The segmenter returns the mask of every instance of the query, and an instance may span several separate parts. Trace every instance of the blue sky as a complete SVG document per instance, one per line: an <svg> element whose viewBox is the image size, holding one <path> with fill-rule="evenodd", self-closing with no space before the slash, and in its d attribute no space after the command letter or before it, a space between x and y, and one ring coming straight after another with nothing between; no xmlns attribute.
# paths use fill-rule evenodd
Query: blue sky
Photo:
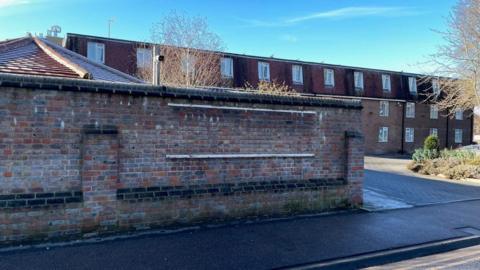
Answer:
<svg viewBox="0 0 480 270"><path fill-rule="evenodd" d="M445 30L445 19L456 0L267 0L263 1L177 0L138 1L115 0L0 0L0 40L22 36L27 32L37 33L44 32L52 25L57 24L61 26L64 33L69 32L103 36L107 36L107 20L113 16L112 37L118 38L148 41L150 28L153 23L161 20L162 16L172 10L183 12L189 15L206 17L212 30L221 36L226 46L227 51L231 52L329 63L414 72L426 72L432 70L424 62L442 42L441 37L432 30Z"/></svg>

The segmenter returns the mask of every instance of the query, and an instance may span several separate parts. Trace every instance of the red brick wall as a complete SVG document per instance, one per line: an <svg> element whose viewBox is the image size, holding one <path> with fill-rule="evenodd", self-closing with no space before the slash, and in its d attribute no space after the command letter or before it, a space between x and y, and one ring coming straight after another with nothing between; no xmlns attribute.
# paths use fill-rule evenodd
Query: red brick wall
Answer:
<svg viewBox="0 0 480 270"><path fill-rule="evenodd" d="M438 112L438 119L430 119L430 105L422 103L415 103L415 118L406 118L404 108L406 102L389 101L389 117L383 117L379 116L379 112L380 100L370 100L364 99L362 102L364 108L362 112L363 124L363 131L365 135L365 154L376 154L399 153L403 151L407 153L412 153L415 149L423 147L423 143L426 137L430 135L430 128L437 128L440 145L441 148L450 147L457 147L461 144L454 144L454 129L459 128L463 129L463 145L469 144L471 133L471 119L468 112L464 113L464 120L457 120L453 119L444 112ZM388 142L378 142L378 133L380 127L388 127L389 131ZM405 142L404 134L406 128L414 128L414 142ZM448 127L449 132L447 137L447 121L449 122ZM402 130L402 118L404 122Z"/></svg>
<svg viewBox="0 0 480 270"><path fill-rule="evenodd" d="M224 219L255 215L284 214L356 206L361 203L361 184L363 177L363 139L354 136L346 137L345 131L361 132L361 115L358 109L269 105L249 103L213 102L118 94L59 91L0 87L0 149L3 153L0 157L0 236L2 241L17 241L96 231L123 230L215 219ZM173 154L231 154L274 153L282 154L311 153L314 157L275 157L191 159L166 157ZM313 110L317 114L310 114L172 107L167 103L188 103L208 105L290 110Z"/></svg>
<svg viewBox="0 0 480 270"><path fill-rule="evenodd" d="M365 152L368 154L376 154L397 153L401 153L402 136L401 120L402 118L403 102L389 101L389 117L384 117L379 115L380 105L380 100L363 100L362 103L364 107L362 112L363 124L363 131L365 135ZM388 142L379 142L379 127L388 127Z"/></svg>

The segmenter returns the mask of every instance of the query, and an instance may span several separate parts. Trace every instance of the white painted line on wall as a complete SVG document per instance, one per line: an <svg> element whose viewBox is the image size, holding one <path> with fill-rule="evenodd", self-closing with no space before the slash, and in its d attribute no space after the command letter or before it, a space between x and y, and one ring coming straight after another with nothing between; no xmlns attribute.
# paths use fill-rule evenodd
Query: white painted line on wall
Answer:
<svg viewBox="0 0 480 270"><path fill-rule="evenodd" d="M192 108L211 109L230 110L247 111L268 112L286 113L297 114L309 114L316 115L317 113L316 111L312 111L290 110L271 109L261 108L255 108L243 107L221 106L206 105L196 104L188 104L172 103L168 103L168 106L175 107L185 107Z"/></svg>
<svg viewBox="0 0 480 270"><path fill-rule="evenodd" d="M313 157L316 155L312 153L296 153L292 154L180 154L166 155L166 158L171 159L209 159L232 158L266 158L281 157L279 158L288 157L298 158L305 157Z"/></svg>

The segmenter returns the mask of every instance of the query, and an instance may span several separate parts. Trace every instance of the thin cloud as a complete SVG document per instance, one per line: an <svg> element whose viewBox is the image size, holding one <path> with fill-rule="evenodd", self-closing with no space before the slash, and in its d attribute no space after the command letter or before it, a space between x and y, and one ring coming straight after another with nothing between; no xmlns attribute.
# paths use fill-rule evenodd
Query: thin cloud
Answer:
<svg viewBox="0 0 480 270"><path fill-rule="evenodd" d="M290 23L297 23L310 20L321 19L337 19L357 17L382 16L395 17L402 16L406 16L417 15L421 13L410 8L402 7L347 7L333 10L315 13L308 15L290 19L285 22Z"/></svg>
<svg viewBox="0 0 480 270"><path fill-rule="evenodd" d="M25 5L32 3L28 0L0 0L0 8L10 7L14 6Z"/></svg>
<svg viewBox="0 0 480 270"><path fill-rule="evenodd" d="M411 7L386 7L382 6L370 7L358 7L348 7L326 11L323 11L306 15L288 19L272 21L268 21L251 19L236 18L245 23L245 27L286 27L312 20L329 19L345 19L359 17L392 17L413 16L423 14L426 12L419 11Z"/></svg>

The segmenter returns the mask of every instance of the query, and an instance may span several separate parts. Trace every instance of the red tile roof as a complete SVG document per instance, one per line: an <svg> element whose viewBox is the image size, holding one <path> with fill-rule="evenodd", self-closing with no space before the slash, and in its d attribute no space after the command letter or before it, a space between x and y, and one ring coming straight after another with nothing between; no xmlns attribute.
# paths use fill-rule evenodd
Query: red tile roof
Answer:
<svg viewBox="0 0 480 270"><path fill-rule="evenodd" d="M49 76L71 78L87 79L114 82L135 83L145 83L144 81L99 63L97 63L89 59L46 40L35 37L30 36L26 37L4 41L0 41L0 73L7 73L28 75Z"/></svg>
<svg viewBox="0 0 480 270"><path fill-rule="evenodd" d="M0 72L9 73L32 75L53 76L58 77L81 78L79 73L76 72L70 68L57 61L44 51L32 37L27 37L1 42L0 43Z"/></svg>

